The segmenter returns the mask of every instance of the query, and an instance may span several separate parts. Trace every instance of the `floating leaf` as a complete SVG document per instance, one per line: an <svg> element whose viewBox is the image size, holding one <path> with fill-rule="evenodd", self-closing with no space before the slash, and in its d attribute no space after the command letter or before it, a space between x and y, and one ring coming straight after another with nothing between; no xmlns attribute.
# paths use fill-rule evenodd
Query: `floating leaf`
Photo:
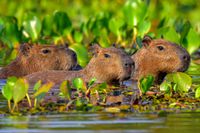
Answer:
<svg viewBox="0 0 200 133"><path fill-rule="evenodd" d="M16 82L13 89L13 98L15 105L25 97L28 91L29 86L27 82L26 83L25 79L21 78L19 78Z"/></svg>
<svg viewBox="0 0 200 133"><path fill-rule="evenodd" d="M33 88L34 91L37 91L41 85L41 80L37 81L37 84L36 82Z"/></svg>
<svg viewBox="0 0 200 133"><path fill-rule="evenodd" d="M172 73L167 75L166 78L166 80L170 82L175 83L174 89L176 90L174 91L181 92L188 92L188 91L190 88L192 84L192 78L188 75L184 73L180 72L175 72L177 73Z"/></svg>
<svg viewBox="0 0 200 133"><path fill-rule="evenodd" d="M172 86L170 82L164 81L160 86L160 91L162 91L168 94L172 91L171 90Z"/></svg>
<svg viewBox="0 0 200 133"><path fill-rule="evenodd" d="M141 78L139 82L139 87L142 92L142 93L146 93L153 84L154 80L154 77L150 75L149 76Z"/></svg>
<svg viewBox="0 0 200 133"><path fill-rule="evenodd" d="M60 90L64 96L65 97L70 100L71 100L71 89L69 81L63 81L60 86Z"/></svg>
<svg viewBox="0 0 200 133"><path fill-rule="evenodd" d="M104 111L112 113L116 113L120 112L120 109L116 107L108 107L104 109L106 110Z"/></svg>
<svg viewBox="0 0 200 133"><path fill-rule="evenodd" d="M47 83L41 86L37 91L37 92L34 93L34 97L35 97L40 100L41 99L42 99L47 92L52 88L54 84L52 82L48 82L50 83Z"/></svg>
<svg viewBox="0 0 200 133"><path fill-rule="evenodd" d="M95 78L93 78L89 81L88 86L89 88L94 84L97 79Z"/></svg>
<svg viewBox="0 0 200 133"><path fill-rule="evenodd" d="M84 92L88 91L87 90L86 86L83 80L84 79L78 78L74 78L76 79L73 79L72 83L74 88L79 89L77 90L82 90Z"/></svg>
<svg viewBox="0 0 200 133"><path fill-rule="evenodd" d="M13 88L11 88L11 85L10 87L7 83L4 87L3 85L2 92L3 96L8 100L11 100L13 95Z"/></svg>
<svg viewBox="0 0 200 133"><path fill-rule="evenodd" d="M200 98L200 86L196 89L195 94L195 98Z"/></svg>

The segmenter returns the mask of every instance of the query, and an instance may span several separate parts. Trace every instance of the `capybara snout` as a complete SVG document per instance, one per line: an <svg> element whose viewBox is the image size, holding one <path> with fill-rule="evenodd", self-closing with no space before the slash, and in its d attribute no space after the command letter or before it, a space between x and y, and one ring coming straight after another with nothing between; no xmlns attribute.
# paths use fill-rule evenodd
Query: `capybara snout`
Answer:
<svg viewBox="0 0 200 133"><path fill-rule="evenodd" d="M133 60L128 56L127 55L123 57L123 66L126 74L124 74L125 76L121 79L126 80L128 80L130 77L131 79L131 77L134 72L135 68L135 64Z"/></svg>
<svg viewBox="0 0 200 133"><path fill-rule="evenodd" d="M179 69L177 71L183 72L187 70L189 66L190 62L191 58L190 60L190 55L189 54L184 48L180 48L180 52L178 52L180 60L181 60L181 65Z"/></svg>

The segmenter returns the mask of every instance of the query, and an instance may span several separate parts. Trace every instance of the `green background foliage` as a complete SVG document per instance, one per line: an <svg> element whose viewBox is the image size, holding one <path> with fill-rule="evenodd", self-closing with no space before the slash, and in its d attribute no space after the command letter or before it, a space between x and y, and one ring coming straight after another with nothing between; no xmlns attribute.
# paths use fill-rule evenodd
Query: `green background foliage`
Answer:
<svg viewBox="0 0 200 133"><path fill-rule="evenodd" d="M137 48L141 48L141 38L146 34L156 38L163 37L169 40L177 43L185 47L191 54L198 49L200 44L200 18L199 14L200 10L200 3L196 0L178 0L173 2L166 0L100 0L96 1L80 0L75 1L65 0L54 0L50 1L46 0L25 0L27 1L17 0L13 1L7 0L2 0L0 3L1 7L0 14L0 65L5 65L15 58L17 53L17 49L22 42L35 42L43 44L48 44L52 43L57 44L62 44L69 43L70 47L78 54L78 60L81 65L84 66L88 63L89 59L87 52L88 45L97 41L103 47L107 47L114 43L116 43L128 49Z"/></svg>

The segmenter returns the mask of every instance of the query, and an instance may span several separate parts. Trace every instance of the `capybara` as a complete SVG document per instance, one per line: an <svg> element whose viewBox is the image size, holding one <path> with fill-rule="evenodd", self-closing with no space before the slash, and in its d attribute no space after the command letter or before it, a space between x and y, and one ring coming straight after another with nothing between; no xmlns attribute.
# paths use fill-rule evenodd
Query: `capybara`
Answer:
<svg viewBox="0 0 200 133"><path fill-rule="evenodd" d="M20 45L19 52L15 60L11 62L8 66L5 67L0 70L0 78L3 79L8 78L6 77L12 76L21 77L32 73L35 72L47 70L68 70L70 69L77 64L76 54L71 50L64 46L46 45L42 45L25 43Z"/></svg>
<svg viewBox="0 0 200 133"><path fill-rule="evenodd" d="M155 78L155 83L161 83L164 77L167 73L170 73L179 71L181 72L186 71L189 66L190 62L190 56L188 52L182 47L172 42L162 39L153 39L149 36L145 36L142 41L143 45L143 47L136 52L132 57L135 63L135 71L133 75L133 79L137 80L145 76L150 75L154 76Z"/></svg>
<svg viewBox="0 0 200 133"><path fill-rule="evenodd" d="M54 82L52 83L58 84L65 80L69 80L70 81L75 78L79 77L83 79L87 83L90 79L95 78L97 79L97 83L108 82L106 83L111 83L115 82L116 83L130 78L131 77L131 73L133 69L134 65L134 63L130 56L127 55L122 49L118 49L114 47L106 48L102 48L98 45L96 44L92 46L92 48L93 56L88 64L84 69L77 71L48 71L39 72L31 74L26 76L26 78L30 84L33 84L40 80L44 83L49 82Z"/></svg>

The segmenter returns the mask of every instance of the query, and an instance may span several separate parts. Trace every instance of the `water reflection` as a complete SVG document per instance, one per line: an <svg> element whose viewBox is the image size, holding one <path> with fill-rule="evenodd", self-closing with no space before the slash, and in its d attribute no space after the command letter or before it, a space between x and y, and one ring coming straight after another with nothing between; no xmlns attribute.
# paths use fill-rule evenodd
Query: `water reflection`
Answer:
<svg viewBox="0 0 200 133"><path fill-rule="evenodd" d="M10 116L4 117L0 119L0 132L11 132L15 133L32 132L57 132L61 133L64 132L83 133L87 132L92 133L97 132L101 133L105 132L114 133L128 133L132 132L139 133L145 133L149 132L154 133L165 133L192 132L196 132L200 130L200 113L187 113L173 114L169 114L165 117L159 117L155 114L142 114L120 113L116 114L108 113L66 113L64 114L41 115L33 116Z"/></svg>

